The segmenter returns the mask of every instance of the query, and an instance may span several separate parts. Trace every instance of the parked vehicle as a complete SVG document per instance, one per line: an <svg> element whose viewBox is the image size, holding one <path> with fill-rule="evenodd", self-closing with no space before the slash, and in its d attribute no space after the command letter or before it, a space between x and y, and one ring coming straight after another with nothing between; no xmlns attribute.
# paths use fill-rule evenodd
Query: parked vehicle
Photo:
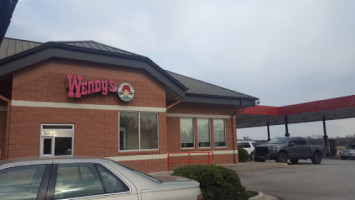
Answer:
<svg viewBox="0 0 355 200"><path fill-rule="evenodd" d="M308 145L305 138L299 137L284 137L282 138L277 138L270 140L267 144L261 145L257 145L255 149L255 161L259 161L263 162L266 160L275 160L276 162L287 163L289 159L293 164L298 163L299 159L311 159L313 164L320 164L323 156L323 146L319 145Z"/></svg>
<svg viewBox="0 0 355 200"><path fill-rule="evenodd" d="M355 144L351 144L351 145L346 146L346 148L342 150L339 151L339 155L341 158L341 159L345 160L349 158L355 158Z"/></svg>
<svg viewBox="0 0 355 200"><path fill-rule="evenodd" d="M4 161L0 162L0 199L15 200L23 200L34 199L38 200L51 199L70 199L74 198L87 199L100 199L111 200L115 199L124 200L136 200L140 199L147 200L164 200L168 199L183 200L198 200L202 199L199 183L183 177L165 176L160 179L146 174L118 163L111 160L91 158L65 158L61 159L40 159L26 160Z"/></svg>
<svg viewBox="0 0 355 200"><path fill-rule="evenodd" d="M238 146L239 147L240 147L244 149L248 152L250 159L250 160L254 160L255 148L256 143L253 141L239 141L237 142Z"/></svg>

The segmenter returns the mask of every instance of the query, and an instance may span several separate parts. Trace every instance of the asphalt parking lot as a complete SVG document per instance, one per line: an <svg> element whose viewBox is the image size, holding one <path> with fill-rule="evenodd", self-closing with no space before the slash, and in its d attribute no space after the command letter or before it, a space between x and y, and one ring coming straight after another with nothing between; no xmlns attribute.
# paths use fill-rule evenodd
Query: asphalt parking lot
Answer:
<svg viewBox="0 0 355 200"><path fill-rule="evenodd" d="M321 165L313 165L310 160L300 161L300 163L293 165L289 164L289 166L264 169L244 170L237 171L244 186L250 190L260 191L266 194L275 196L282 200L314 200L318 199L325 200L346 200L355 199L355 160L323 159Z"/></svg>

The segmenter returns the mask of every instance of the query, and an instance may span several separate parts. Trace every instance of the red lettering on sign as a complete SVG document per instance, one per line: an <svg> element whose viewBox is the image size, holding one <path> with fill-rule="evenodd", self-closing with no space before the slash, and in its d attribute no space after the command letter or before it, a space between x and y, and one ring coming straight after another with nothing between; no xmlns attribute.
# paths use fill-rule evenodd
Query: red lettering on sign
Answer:
<svg viewBox="0 0 355 200"><path fill-rule="evenodd" d="M74 76L71 74L67 74L69 88L68 97L72 97L79 98L81 97L80 86L81 88L81 82L83 78L83 76L79 75L74 75ZM74 92L75 90L75 94L74 96Z"/></svg>
<svg viewBox="0 0 355 200"><path fill-rule="evenodd" d="M115 84L114 86L115 82L111 80L107 80L109 81L110 88L109 91L111 92L115 92Z"/></svg>
<svg viewBox="0 0 355 200"><path fill-rule="evenodd" d="M106 95L110 92L115 92L115 83L114 81L109 79L103 80L97 80L83 81L83 76L81 75L77 75L67 74L68 83L69 89L68 93L68 97L75 98L81 98L81 96L97 93L101 92L103 94L101 95Z"/></svg>

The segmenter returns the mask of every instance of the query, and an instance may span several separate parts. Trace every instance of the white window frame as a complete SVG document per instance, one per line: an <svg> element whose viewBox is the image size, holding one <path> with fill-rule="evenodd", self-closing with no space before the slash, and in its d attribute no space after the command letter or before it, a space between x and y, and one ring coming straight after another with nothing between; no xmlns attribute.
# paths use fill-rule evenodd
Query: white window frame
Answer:
<svg viewBox="0 0 355 200"><path fill-rule="evenodd" d="M214 140L214 147L217 148L226 148L227 146L227 142L226 127L226 120L224 119L220 119L216 118L218 119L213 119L213 124ZM224 123L224 134L225 142L225 146L216 146L215 143L216 143L215 140L215 129L214 131L215 122L214 124L215 120L222 120Z"/></svg>
<svg viewBox="0 0 355 200"><path fill-rule="evenodd" d="M40 141L40 157L70 157L74 156L74 130L74 124L41 124ZM71 155L55 155L55 138L62 138L64 137L70 137L72 138L72 142ZM51 139L51 154L43 154L43 151L44 139ZM45 129L44 126L71 126L71 128L69 129L54 129L56 128L50 129Z"/></svg>
<svg viewBox="0 0 355 200"><path fill-rule="evenodd" d="M196 139L195 135L196 137L195 128L195 118L191 118L185 117L184 118L180 118L180 148L183 149L195 149L196 147ZM192 124L193 138L193 145L195 146L191 147L182 147L181 144L182 144L181 137L181 119L191 119Z"/></svg>
<svg viewBox="0 0 355 200"><path fill-rule="evenodd" d="M209 129L209 146L207 147L200 147L199 143L200 143L199 139L198 139L198 143L197 145L199 149L207 149L212 148L211 132L211 122L209 118L197 118L196 122L197 126L197 131L198 137L199 138L199 130L198 126L199 128L198 120L200 119L207 120Z"/></svg>
<svg viewBox="0 0 355 200"><path fill-rule="evenodd" d="M121 150L120 147L120 135L118 135L118 151L121 152L126 152L149 151L159 151L160 147L160 142L159 123L159 113L157 112L149 112L131 111L119 111L118 118L118 134L120 134L120 130L122 129L123 130L121 126L120 125L120 117L122 112L131 113L138 113L138 149L126 150ZM140 119L141 113L153 113L156 115L157 125L157 139L158 145L156 149L141 149L141 131ZM125 129L125 138L127 133ZM126 145L125 147L127 147Z"/></svg>

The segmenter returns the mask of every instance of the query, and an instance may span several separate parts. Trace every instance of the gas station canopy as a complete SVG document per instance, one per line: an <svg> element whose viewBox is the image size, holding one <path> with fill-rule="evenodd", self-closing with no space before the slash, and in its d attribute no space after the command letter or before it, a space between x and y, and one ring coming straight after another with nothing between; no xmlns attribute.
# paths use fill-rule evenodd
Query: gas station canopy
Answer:
<svg viewBox="0 0 355 200"><path fill-rule="evenodd" d="M266 106L258 105L260 106L249 107L245 109L237 115L237 127L240 128L257 127L271 125L276 125L285 124L285 118L288 124L294 123L311 122L315 121L330 120L349 118L355 117L355 95L351 95L353 96L348 96L324 100L317 101L298 104L279 107Z"/></svg>

